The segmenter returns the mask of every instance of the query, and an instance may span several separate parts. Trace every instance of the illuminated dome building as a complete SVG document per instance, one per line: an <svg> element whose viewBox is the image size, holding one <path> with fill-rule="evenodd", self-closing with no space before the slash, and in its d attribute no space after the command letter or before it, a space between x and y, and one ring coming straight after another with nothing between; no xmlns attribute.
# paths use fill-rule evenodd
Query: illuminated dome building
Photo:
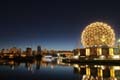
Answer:
<svg viewBox="0 0 120 80"><path fill-rule="evenodd" d="M89 24L91 25L86 26L82 33L81 37L81 41L83 45L83 47L87 48L85 47L91 47L96 46L97 47L104 46L104 45L109 47L113 47L115 43L115 35L114 30L111 28L112 27L107 24L102 22L95 22L93 23Z"/></svg>

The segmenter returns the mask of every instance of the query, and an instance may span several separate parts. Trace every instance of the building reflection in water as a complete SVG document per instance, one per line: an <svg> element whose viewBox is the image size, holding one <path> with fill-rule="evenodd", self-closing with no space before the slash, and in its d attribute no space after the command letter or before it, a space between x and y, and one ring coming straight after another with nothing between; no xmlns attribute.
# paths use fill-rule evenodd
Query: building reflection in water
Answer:
<svg viewBox="0 0 120 80"><path fill-rule="evenodd" d="M10 70L13 70L18 67L22 64L25 64L24 67L25 68L29 71L34 72L36 70L40 70L42 66L42 68L47 68L49 67L50 69L54 69L55 66L67 66L72 67L73 71L73 73L78 75L79 76L80 76L78 80L119 80L120 78L120 66L100 65L85 65L81 64L83 65L77 64L70 64L60 63L62 62L56 63L59 61L53 62L45 62L40 60L36 60L32 62L24 62L20 63L22 62L8 61L0 61L0 65L3 65L8 66L12 69Z"/></svg>
<svg viewBox="0 0 120 80"><path fill-rule="evenodd" d="M81 65L75 64L73 65L74 69L74 73L81 75L82 75L82 80L105 80L103 79L112 80L119 80L120 79L119 75L120 77L120 66L110 66L96 65L83 65L85 66Z"/></svg>

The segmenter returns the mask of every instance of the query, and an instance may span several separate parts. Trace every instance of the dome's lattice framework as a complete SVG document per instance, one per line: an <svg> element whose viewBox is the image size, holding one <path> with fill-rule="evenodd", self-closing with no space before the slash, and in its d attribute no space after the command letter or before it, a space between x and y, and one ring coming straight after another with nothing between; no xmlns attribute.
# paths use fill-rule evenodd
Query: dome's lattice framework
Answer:
<svg viewBox="0 0 120 80"><path fill-rule="evenodd" d="M89 24L91 25L86 26L82 33L81 38L81 40L83 47L90 47L97 46L101 46L105 45L109 47L113 47L115 43L115 35L114 30L111 28L112 27L107 24L102 22L95 22L93 23Z"/></svg>

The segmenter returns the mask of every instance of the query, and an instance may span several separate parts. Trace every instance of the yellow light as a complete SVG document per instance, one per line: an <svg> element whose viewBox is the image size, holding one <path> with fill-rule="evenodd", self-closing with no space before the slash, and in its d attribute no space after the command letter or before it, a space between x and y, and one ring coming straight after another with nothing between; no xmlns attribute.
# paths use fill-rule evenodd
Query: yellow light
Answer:
<svg viewBox="0 0 120 80"><path fill-rule="evenodd" d="M114 59L120 59L120 56L119 55L115 55L111 57Z"/></svg>
<svg viewBox="0 0 120 80"><path fill-rule="evenodd" d="M98 75L99 77L103 77L103 70L100 68L98 68Z"/></svg>
<svg viewBox="0 0 120 80"><path fill-rule="evenodd" d="M111 77L115 77L115 72L114 68L110 68L110 75Z"/></svg>
<svg viewBox="0 0 120 80"><path fill-rule="evenodd" d="M12 64L10 65L14 64L14 61L10 61L9 64Z"/></svg>
<svg viewBox="0 0 120 80"><path fill-rule="evenodd" d="M109 47L113 47L115 43L115 35L114 31L108 24L101 22L94 22L96 23L92 23L85 28L82 33L81 37L81 41L84 47L89 47L97 45L98 46L103 45L107 45Z"/></svg>
<svg viewBox="0 0 120 80"><path fill-rule="evenodd" d="M115 55L114 54L113 48L109 48L109 55L111 56Z"/></svg>
<svg viewBox="0 0 120 80"><path fill-rule="evenodd" d="M101 48L97 48L97 55L102 55L102 49Z"/></svg>
<svg viewBox="0 0 120 80"><path fill-rule="evenodd" d="M73 65L75 68L79 68L79 65L77 64L73 64Z"/></svg>
<svg viewBox="0 0 120 80"><path fill-rule="evenodd" d="M75 59L79 59L79 56L77 55L72 57Z"/></svg>
<svg viewBox="0 0 120 80"><path fill-rule="evenodd" d="M21 54L21 57L26 57L26 54Z"/></svg>
<svg viewBox="0 0 120 80"><path fill-rule="evenodd" d="M107 58L103 55L99 56L100 59L104 59Z"/></svg>
<svg viewBox="0 0 120 80"><path fill-rule="evenodd" d="M9 58L14 58L14 56L15 55L11 54L10 53Z"/></svg>
<svg viewBox="0 0 120 80"><path fill-rule="evenodd" d="M120 70L120 66L113 66L114 70Z"/></svg>
<svg viewBox="0 0 120 80"><path fill-rule="evenodd" d="M89 67L87 67L86 70L86 75L88 75L89 76L91 72Z"/></svg>
<svg viewBox="0 0 120 80"><path fill-rule="evenodd" d="M90 54L90 49L88 48L86 48L86 56L89 56Z"/></svg>

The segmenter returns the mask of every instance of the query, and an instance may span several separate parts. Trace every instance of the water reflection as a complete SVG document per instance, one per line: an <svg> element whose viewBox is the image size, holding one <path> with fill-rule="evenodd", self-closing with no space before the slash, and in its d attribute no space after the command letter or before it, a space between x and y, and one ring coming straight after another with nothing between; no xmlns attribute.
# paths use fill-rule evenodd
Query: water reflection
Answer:
<svg viewBox="0 0 120 80"><path fill-rule="evenodd" d="M1 76L0 77L3 80L7 78L3 77L6 76L8 76L10 78L11 76L14 77L16 77L12 75L18 74L16 75L20 77L24 76L22 74L22 73L26 76L28 77L24 79L26 79L33 80L35 78L37 80L46 79L53 80L63 80L67 79L72 80L120 80L120 66L110 65L95 65L79 64L66 64L58 61L54 62L46 62L39 60L35 60L31 62L20 62L12 61L0 60L0 75L1 75L5 74L4 75L5 76ZM13 80L22 80L17 78L15 79ZM12 70L14 72L11 74ZM24 78L24 77L22 78L23 80ZM8 80L10 80L11 79L7 79ZM46 78L45 76L46 74ZM29 77L31 78L28 78Z"/></svg>
<svg viewBox="0 0 120 80"><path fill-rule="evenodd" d="M81 75L82 75L82 80L119 80L120 78L120 66L116 66L104 65L83 65L85 66L81 65L75 64L73 65L74 69L74 73Z"/></svg>

